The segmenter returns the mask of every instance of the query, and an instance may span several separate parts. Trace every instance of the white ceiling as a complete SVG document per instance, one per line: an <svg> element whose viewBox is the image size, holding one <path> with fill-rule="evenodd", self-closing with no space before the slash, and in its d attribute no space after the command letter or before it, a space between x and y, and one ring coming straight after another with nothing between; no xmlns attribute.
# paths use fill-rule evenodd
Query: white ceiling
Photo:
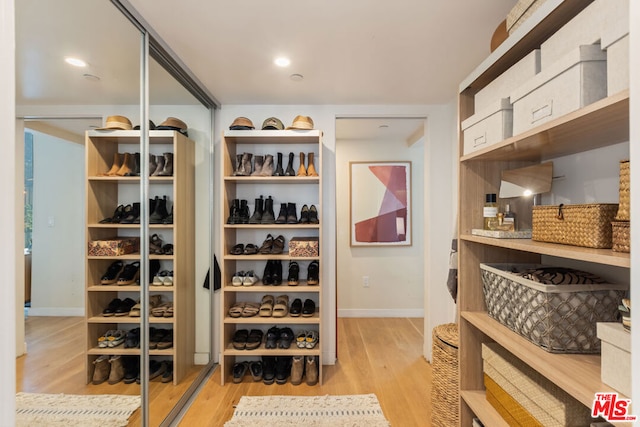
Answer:
<svg viewBox="0 0 640 427"><path fill-rule="evenodd" d="M400 105L445 103L454 100L459 82L489 53L490 39L495 29L517 0L397 0L392 2L383 0L266 1L262 0L225 1L184 0L178 3L170 0L128 0L128 6L134 8L221 104L393 104ZM139 99L140 33L108 0L18 0L16 4L16 60L17 86L16 101L18 105L106 105L137 104ZM153 61L150 65L150 104L193 104L198 102ZM78 55L90 63L86 69L73 68L63 62L63 56ZM292 59L288 68L275 67L272 60L280 54ZM303 81L293 81L288 77L294 73L303 74ZM99 76L99 81L82 77L84 73ZM381 124L374 120L370 124L376 128ZM356 126L366 123L360 120L352 123Z"/></svg>

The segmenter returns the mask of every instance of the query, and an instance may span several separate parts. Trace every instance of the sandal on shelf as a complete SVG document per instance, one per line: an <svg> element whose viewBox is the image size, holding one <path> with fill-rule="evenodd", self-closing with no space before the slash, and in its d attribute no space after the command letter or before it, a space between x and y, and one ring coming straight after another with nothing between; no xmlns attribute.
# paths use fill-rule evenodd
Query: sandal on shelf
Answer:
<svg viewBox="0 0 640 427"><path fill-rule="evenodd" d="M244 244L237 244L231 249L230 254L233 255L242 255L244 252Z"/></svg>
<svg viewBox="0 0 640 427"><path fill-rule="evenodd" d="M173 244L166 244L162 246L162 253L165 255L172 255L174 254L173 249Z"/></svg>
<svg viewBox="0 0 640 427"><path fill-rule="evenodd" d="M158 306L151 309L151 315L155 317L164 317L165 313L168 308L173 306L173 302L165 302L165 303L158 305Z"/></svg>
<svg viewBox="0 0 640 427"><path fill-rule="evenodd" d="M258 252L261 254L271 254L274 240L273 236L269 233L267 237L264 241L262 245L259 249Z"/></svg>
<svg viewBox="0 0 640 427"><path fill-rule="evenodd" d="M274 308L274 302L275 300L273 295L265 295L262 299L259 312L260 317L270 317L272 316L272 312Z"/></svg>
<svg viewBox="0 0 640 427"><path fill-rule="evenodd" d="M308 332L303 330L304 331L299 332L296 337L296 343L298 348L306 348L306 337Z"/></svg>
<svg viewBox="0 0 640 427"><path fill-rule="evenodd" d="M153 234L150 239L149 246L149 250L150 254L163 254L162 247L163 243L161 239L157 234Z"/></svg>
<svg viewBox="0 0 640 427"><path fill-rule="evenodd" d="M263 334L262 330L256 329L252 329L250 332L246 342L245 350L252 350L256 349L261 345L263 338Z"/></svg>
<svg viewBox="0 0 640 427"><path fill-rule="evenodd" d="M157 342L157 349L161 350L162 349L167 349L173 347L173 329L169 329L165 335Z"/></svg>
<svg viewBox="0 0 640 427"><path fill-rule="evenodd" d="M140 317L141 305L142 304L138 301L131 309L129 313L129 316L132 317Z"/></svg>
<svg viewBox="0 0 640 427"><path fill-rule="evenodd" d="M240 329L235 332L232 340L232 344L235 350L244 350L246 346L249 335L249 331L246 329Z"/></svg>
<svg viewBox="0 0 640 427"><path fill-rule="evenodd" d="M253 255L258 253L258 249L260 249L254 244L247 244L244 249L244 255Z"/></svg>
<svg viewBox="0 0 640 427"><path fill-rule="evenodd" d="M249 302L244 304L244 308L243 306L241 317L252 317L256 316L259 312L260 308L260 303Z"/></svg>
<svg viewBox="0 0 640 427"><path fill-rule="evenodd" d="M113 332L107 339L108 347L112 348L120 345L124 343L126 335L126 331L118 329L118 330L113 331Z"/></svg>
<svg viewBox="0 0 640 427"><path fill-rule="evenodd" d="M117 330L108 330L102 336L98 338L98 347L101 348L107 348L109 345L108 346L109 338L115 334Z"/></svg>
<svg viewBox="0 0 640 427"><path fill-rule="evenodd" d="M287 316L288 313L289 299L288 295L279 295L276 299L272 314L273 317L277 317L279 318Z"/></svg>
<svg viewBox="0 0 640 427"><path fill-rule="evenodd" d="M273 242L271 250L271 254L282 254L284 249L285 242L285 238L281 235L280 234L277 238L273 239Z"/></svg>
<svg viewBox="0 0 640 427"><path fill-rule="evenodd" d="M169 304L166 309L163 316L165 318L169 318L173 317L174 313L173 301L168 303Z"/></svg>
<svg viewBox="0 0 640 427"><path fill-rule="evenodd" d="M116 283L118 279L124 268L124 263L121 261L116 261L111 264L106 273L102 276L101 281L101 285L108 285Z"/></svg>
<svg viewBox="0 0 640 427"><path fill-rule="evenodd" d="M243 302L235 302L230 308L228 313L230 317L235 318L241 317L243 313L243 311L245 307L245 303Z"/></svg>
<svg viewBox="0 0 640 427"><path fill-rule="evenodd" d="M248 368L248 362L239 362L235 364L234 365L232 370L233 378L233 382L236 383L240 383L242 382Z"/></svg>
<svg viewBox="0 0 640 427"><path fill-rule="evenodd" d="M120 285L130 285L134 283L139 278L139 274L140 262L137 261L126 265L123 270L118 279L117 284Z"/></svg>

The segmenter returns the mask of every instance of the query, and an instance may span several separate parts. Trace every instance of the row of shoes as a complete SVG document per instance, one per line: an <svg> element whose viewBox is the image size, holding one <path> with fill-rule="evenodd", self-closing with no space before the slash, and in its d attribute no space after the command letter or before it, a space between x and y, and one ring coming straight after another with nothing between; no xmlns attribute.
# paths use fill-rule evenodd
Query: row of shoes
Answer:
<svg viewBox="0 0 640 427"><path fill-rule="evenodd" d="M92 384L99 385L106 381L112 385L116 384L122 381L126 384L136 383L140 384L140 356L102 355L93 361L94 369L92 377ZM169 360L160 361L154 360L150 360L149 365L149 380L153 380L160 377L162 383L167 383L173 381L173 362Z"/></svg>
<svg viewBox="0 0 640 427"><path fill-rule="evenodd" d="M173 347L173 329L149 327L149 349L167 349ZM140 328L136 327L124 332L125 333L124 344L124 348L140 348Z"/></svg>
<svg viewBox="0 0 640 427"><path fill-rule="evenodd" d="M166 270L158 271L158 274L154 275L151 284L155 286L173 286L173 271Z"/></svg>
<svg viewBox="0 0 640 427"><path fill-rule="evenodd" d="M136 202L129 204L119 204L111 217L106 217L99 221L100 224L140 224L140 202ZM167 209L167 196L160 197L155 195L155 198L149 200L149 224L173 224L173 205L169 213Z"/></svg>
<svg viewBox="0 0 640 427"><path fill-rule="evenodd" d="M128 297L124 299L116 298L112 299L106 308L102 312L102 316L107 317L121 317L125 316L134 317L140 317L141 313L141 306L140 301L137 302ZM149 304L150 314L155 317L164 317L168 318L173 317L173 302L169 301L163 302L162 295L155 294L149 296Z"/></svg>
<svg viewBox="0 0 640 427"><path fill-rule="evenodd" d="M140 262L136 261L125 265L121 260L113 262L101 278L101 285L111 285L116 284L120 286L135 284L139 278L140 272Z"/></svg>
<svg viewBox="0 0 640 427"><path fill-rule="evenodd" d="M254 212L251 216L248 201L244 199L233 199L230 208L230 214L227 220L227 224L319 224L318 213L316 206L312 204L310 207L306 204L302 206L299 220L297 214L296 203L281 203L280 210L278 216L276 217L273 209L274 201L270 195L266 200L261 196L255 199Z"/></svg>
<svg viewBox="0 0 640 427"><path fill-rule="evenodd" d="M243 286L252 286L256 284L266 286L271 285L276 286L281 285L283 281L282 270L282 260L268 260L265 266L262 282L257 274L253 270L243 271L238 271L233 275L231 284L236 287ZM300 282L300 267L297 261L289 261L287 283L290 286L297 286ZM313 286L319 284L319 261L315 260L309 263L307 270L307 284Z"/></svg>
<svg viewBox="0 0 640 427"><path fill-rule="evenodd" d="M232 304L228 311L228 315L233 318L238 318L242 317L247 318L255 316L281 318L288 316L293 317L313 317L316 311L316 305L314 301L308 298L303 301L299 298L295 298L289 306L289 295L280 295L276 297L269 294L263 296L260 303L252 302L239 301Z"/></svg>
<svg viewBox="0 0 640 427"><path fill-rule="evenodd" d="M140 176L140 153L115 153L111 168L103 175L107 176ZM149 176L173 176L173 153L167 152L160 155L149 154Z"/></svg>
<svg viewBox="0 0 640 427"><path fill-rule="evenodd" d="M259 248L253 244L246 244L240 243L233 246L230 251L230 255L234 255L275 254L280 254L284 253L285 239L283 235L279 235L275 237L269 233Z"/></svg>
<svg viewBox="0 0 640 427"><path fill-rule="evenodd" d="M296 171L293 166L295 156L293 152L289 152L289 159L286 169L283 168L283 153L277 152L277 163L274 167L274 160L273 155L254 155L251 153L236 154L236 165L233 172L233 176L319 176L314 165L314 153L310 151L307 155L307 162L308 166L305 166L305 153L299 152L299 166Z"/></svg>
<svg viewBox="0 0 640 427"><path fill-rule="evenodd" d="M236 330L232 339L232 344L235 350L255 350L263 344L265 349L289 349L294 341L299 349L311 349L315 348L319 340L319 335L317 331L313 330L301 330L296 335L290 327L279 327L275 326L268 329L266 335L259 329L242 329Z"/></svg>
<svg viewBox="0 0 640 427"><path fill-rule="evenodd" d="M275 382L278 384L285 384L289 378L292 385L300 385L305 377L307 385L312 386L317 384L319 375L318 358L315 356L262 356L262 361L239 362L234 365L232 371L234 383L241 383L248 370L254 382L263 381L267 386Z"/></svg>

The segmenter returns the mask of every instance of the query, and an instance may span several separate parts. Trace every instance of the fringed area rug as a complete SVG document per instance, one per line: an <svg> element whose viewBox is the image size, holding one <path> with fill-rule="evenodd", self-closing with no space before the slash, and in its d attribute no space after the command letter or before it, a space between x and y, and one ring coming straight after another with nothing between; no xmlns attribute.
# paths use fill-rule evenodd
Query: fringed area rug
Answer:
<svg viewBox="0 0 640 427"><path fill-rule="evenodd" d="M385 418L375 394L365 395L319 396L243 396L236 407L232 419L225 423L225 427L268 427L279 426L332 427L340 426L357 427L390 427L389 423Z"/></svg>
<svg viewBox="0 0 640 427"><path fill-rule="evenodd" d="M16 393L16 426L21 427L63 427L75 426L90 427L116 427L127 426L129 417L141 404L141 396L111 395L84 395Z"/></svg>

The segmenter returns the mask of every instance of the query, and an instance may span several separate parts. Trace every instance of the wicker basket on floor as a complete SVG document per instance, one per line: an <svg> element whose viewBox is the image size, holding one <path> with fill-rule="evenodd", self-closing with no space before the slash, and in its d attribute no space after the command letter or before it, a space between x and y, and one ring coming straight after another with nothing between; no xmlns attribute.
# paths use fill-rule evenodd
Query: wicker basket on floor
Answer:
<svg viewBox="0 0 640 427"><path fill-rule="evenodd" d="M450 323L437 326L432 331L433 344L432 349L432 381L431 404L432 412L431 425L435 427L444 427L457 426L459 422L458 406L459 408L458 348L459 344L458 325L454 323Z"/></svg>

